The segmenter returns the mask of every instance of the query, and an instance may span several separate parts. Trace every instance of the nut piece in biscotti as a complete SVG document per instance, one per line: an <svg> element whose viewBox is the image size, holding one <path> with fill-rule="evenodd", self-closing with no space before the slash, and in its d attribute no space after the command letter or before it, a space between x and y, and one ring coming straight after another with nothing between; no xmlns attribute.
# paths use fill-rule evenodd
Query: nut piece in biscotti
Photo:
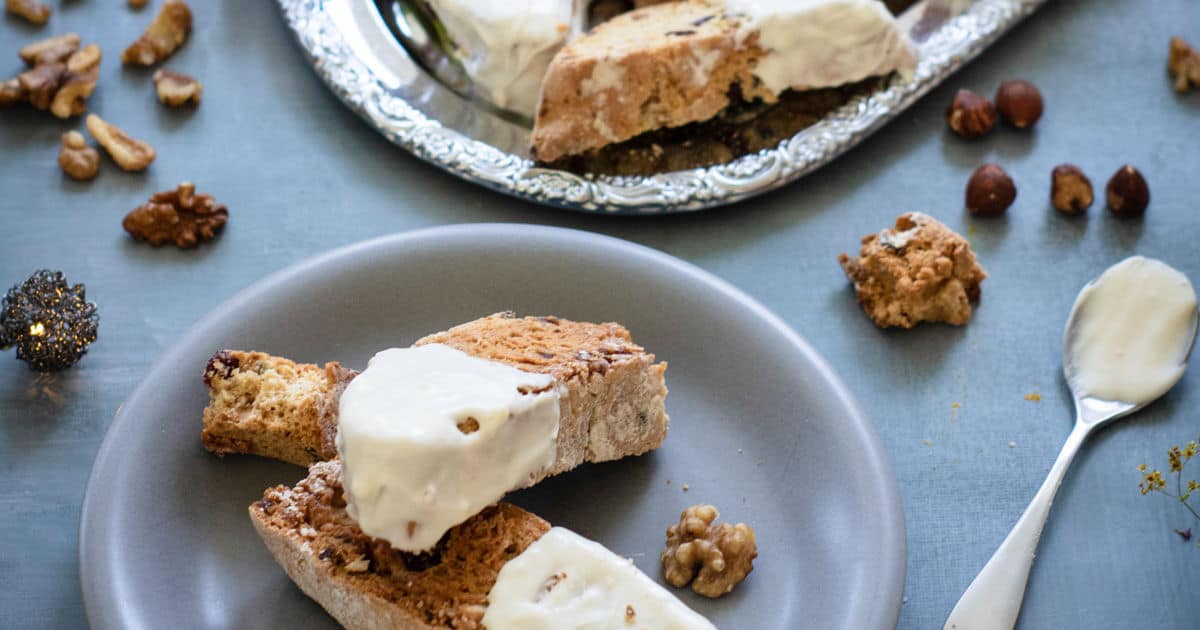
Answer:
<svg viewBox="0 0 1200 630"><path fill-rule="evenodd" d="M36 25L43 25L48 21L52 13L52 9L47 5L37 0L6 0L6 11L10 14L23 18L29 22Z"/></svg>
<svg viewBox="0 0 1200 630"><path fill-rule="evenodd" d="M681 587L691 584L693 590L703 596L714 598L727 594L753 570L753 560L758 556L754 530L746 524L714 523L719 514L713 505L697 505L688 508L681 513L679 524L668 527L666 548L661 556L665 580L671 585Z"/></svg>
<svg viewBox="0 0 1200 630"><path fill-rule="evenodd" d="M223 350L212 355L205 367L203 379L209 391L210 402L204 410L201 440L206 449L219 455L234 453L264 456L300 465L307 465L336 457L337 412L341 394L356 373L333 362L323 365L303 364L258 352Z"/></svg>
<svg viewBox="0 0 1200 630"><path fill-rule="evenodd" d="M269 489L248 509L253 525L274 557L299 588L346 628L453 628L461 630L481 630L488 597L501 568L549 530L550 524L531 513L508 503L496 503L448 531L432 551L415 554L394 550L386 541L366 536L347 512L342 487L340 461L313 464L306 478L293 487L280 486Z"/></svg>
<svg viewBox="0 0 1200 630"><path fill-rule="evenodd" d="M152 22L140 38L123 51L121 59L124 65L152 66L167 58L186 41L192 26L192 14L187 4L180 0L166 0Z"/></svg>
<svg viewBox="0 0 1200 630"><path fill-rule="evenodd" d="M63 134L58 162L63 171L72 178L81 181L88 181L95 178L99 169L99 154L97 150L87 145L84 135L76 131L70 131Z"/></svg>
<svg viewBox="0 0 1200 630"><path fill-rule="evenodd" d="M149 144L132 138L121 129L105 121L95 114L90 114L86 119L86 124L88 131L106 151L117 165L124 170L134 172L145 170L153 161L156 156L156 152Z"/></svg>
<svg viewBox="0 0 1200 630"><path fill-rule="evenodd" d="M539 161L548 162L628 139L647 131L712 118L730 103L730 90L739 91L747 101L758 97L770 103L777 98L753 77L753 62L764 53L756 44L757 35L739 36L740 17L726 15L720 7L700 1L662 3L618 15L565 45L555 56L544 79L532 137L532 150Z"/></svg>
<svg viewBox="0 0 1200 630"><path fill-rule="evenodd" d="M32 67L44 64L64 61L79 49L80 37L75 33L67 33L62 35L52 37L34 42L23 47L18 52L19 56L28 66Z"/></svg>
<svg viewBox="0 0 1200 630"><path fill-rule="evenodd" d="M1200 51L1196 50L1181 38L1173 37L1170 41L1169 49L1168 68L1169 73L1175 79L1174 88L1180 92L1184 92L1196 87L1200 87Z"/></svg>
<svg viewBox="0 0 1200 630"><path fill-rule="evenodd" d="M979 264L965 239L931 217L920 213L908 213L898 218L894 227L863 238L859 256L839 255L839 261L847 276L854 283L858 299L867 314L877 326L910 328L921 322L942 322L958 325L966 324L972 316L971 302L980 300L981 283L987 276Z"/></svg>
<svg viewBox="0 0 1200 630"><path fill-rule="evenodd" d="M154 74L153 78L158 99L163 104L174 107L181 106L185 104L199 105L202 93L202 84L196 79L188 75L159 68Z"/></svg>
<svg viewBox="0 0 1200 630"><path fill-rule="evenodd" d="M181 248L195 247L200 242L213 239L228 220L228 209L223 205L216 203L210 194L195 194L195 186L190 182L182 182L176 190L154 193L148 202L128 213L123 222L124 229L136 240L145 241L156 247L169 242Z"/></svg>

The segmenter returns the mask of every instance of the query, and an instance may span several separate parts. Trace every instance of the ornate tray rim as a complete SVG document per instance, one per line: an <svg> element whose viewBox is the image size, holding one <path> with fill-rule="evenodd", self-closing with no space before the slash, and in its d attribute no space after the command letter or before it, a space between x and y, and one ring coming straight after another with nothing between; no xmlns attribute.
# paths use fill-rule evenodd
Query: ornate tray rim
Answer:
<svg viewBox="0 0 1200 630"><path fill-rule="evenodd" d="M694 211L733 203L785 186L837 158L898 115L980 53L1043 4L1046 0L978 0L931 32L917 47L921 61L911 79L894 77L882 90L856 97L815 124L771 148L708 167L644 176L581 175L539 167L531 160L468 137L437 122L385 87L369 60L357 56L347 37L366 37L361 33L348 34L330 15L333 8L364 0L278 0L285 20L316 73L341 100L389 140L419 158L472 183L537 203L572 210L617 214L655 214Z"/></svg>

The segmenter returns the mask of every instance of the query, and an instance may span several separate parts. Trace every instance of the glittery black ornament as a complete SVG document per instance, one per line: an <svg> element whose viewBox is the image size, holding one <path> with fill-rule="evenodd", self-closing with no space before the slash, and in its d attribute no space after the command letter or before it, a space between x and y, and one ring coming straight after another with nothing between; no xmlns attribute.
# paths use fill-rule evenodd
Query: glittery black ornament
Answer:
<svg viewBox="0 0 1200 630"><path fill-rule="evenodd" d="M61 271L38 270L22 284L13 286L0 303L0 350L16 345L18 359L26 361L32 369L42 372L61 370L77 362L97 338L98 316L95 303L85 301L85 288L83 284L69 286Z"/></svg>

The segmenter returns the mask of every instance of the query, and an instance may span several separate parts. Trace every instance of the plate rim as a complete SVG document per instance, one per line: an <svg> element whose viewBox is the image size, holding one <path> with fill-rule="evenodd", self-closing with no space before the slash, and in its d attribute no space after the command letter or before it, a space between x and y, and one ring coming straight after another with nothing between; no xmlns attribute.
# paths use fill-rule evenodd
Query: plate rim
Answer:
<svg viewBox="0 0 1200 630"><path fill-rule="evenodd" d="M918 101L1041 6L1047 0L922 0L903 14L917 10L949 13L950 17L915 46L920 60L912 78L892 77L883 89L857 97L773 147L707 167L642 176L581 175L539 166L531 160L468 137L443 125L386 87L373 60L357 57L349 40L398 46L390 36L364 30L353 4L370 0L276 0L285 23L312 69L335 96L385 138L417 158L463 180L515 197L550 207L607 214L648 215L696 211L735 203L786 186L846 153ZM340 21L353 24L348 35L330 15L335 11L344 13ZM432 80L424 77L421 90L448 90Z"/></svg>
<svg viewBox="0 0 1200 630"><path fill-rule="evenodd" d="M97 452L85 486L78 527L78 552L79 574L85 612L89 625L96 628L119 627L126 616L121 613L123 606L103 579L98 564L88 560L99 553L93 540L104 536L88 532L99 524L110 502L102 500L113 488L99 479L121 458L119 439L125 427L136 420L131 412L153 387L156 375L170 367L196 339L206 336L231 312L240 310L258 295L294 281L315 268L366 255L373 251L390 250L418 240L479 235L577 241L581 247L601 247L639 256L699 282L743 306L796 349L824 381L829 395L849 412L842 423L854 435L864 454L863 464L879 493L883 510L880 521L884 535L880 541L886 570L881 571L878 601L891 605L878 607L868 620L878 619L880 628L895 628L899 619L907 567L907 534L899 487L891 463L879 434L845 383L824 357L782 319L757 300L725 280L689 262L650 247L619 238L573 229L512 223L475 223L446 225L390 234L344 245L291 264L270 273L235 293L200 318L148 368L132 391L118 407Z"/></svg>

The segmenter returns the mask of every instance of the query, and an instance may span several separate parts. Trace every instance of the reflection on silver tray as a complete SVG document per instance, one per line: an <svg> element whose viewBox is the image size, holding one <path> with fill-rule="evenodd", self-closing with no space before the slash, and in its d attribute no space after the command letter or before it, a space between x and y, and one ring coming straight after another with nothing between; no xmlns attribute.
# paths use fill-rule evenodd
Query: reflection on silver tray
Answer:
<svg viewBox="0 0 1200 630"><path fill-rule="evenodd" d="M841 155L915 102L1042 4L1046 0L921 0L899 18L916 43L921 62L910 80L892 79L880 91L857 97L773 148L742 156L715 166L644 176L581 175L537 166L528 156L529 130L455 94L427 74L394 39L371 0L278 0L287 22L319 76L349 106L395 144L463 179L538 203L576 210L639 214L697 210L735 202L788 184Z"/></svg>

